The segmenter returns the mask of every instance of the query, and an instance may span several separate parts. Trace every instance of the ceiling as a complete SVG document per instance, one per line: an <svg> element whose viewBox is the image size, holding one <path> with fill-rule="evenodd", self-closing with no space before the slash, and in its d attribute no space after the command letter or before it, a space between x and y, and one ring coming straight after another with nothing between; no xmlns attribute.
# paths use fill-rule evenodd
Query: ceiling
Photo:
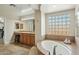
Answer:
<svg viewBox="0 0 79 59"><path fill-rule="evenodd" d="M8 4L0 4L0 16L8 16L12 18L13 17L21 16L25 15L32 14L34 13L34 9L38 8L38 5L36 4L15 4L15 7L11 6ZM43 3L42 8L46 14L47 13L59 11L70 9L75 8L76 5L72 4L55 4L57 5L49 4L44 4Z"/></svg>
<svg viewBox="0 0 79 59"><path fill-rule="evenodd" d="M75 8L76 5L72 4L45 4L44 6L43 4L43 8L46 14L47 13L56 12L59 11L66 10Z"/></svg>
<svg viewBox="0 0 79 59"><path fill-rule="evenodd" d="M13 7L15 6L11 6L8 4L0 4L0 16L3 17L1 16L11 18L17 18L17 16L21 16L27 14L32 14L33 12L33 10L30 4L14 4L17 6ZM21 12L24 10L25 10L25 12Z"/></svg>
<svg viewBox="0 0 79 59"><path fill-rule="evenodd" d="M74 4L42 4L43 7L41 8L43 9L45 13L49 13L54 12L66 10L75 8L76 5ZM16 8L18 11L18 15L22 16L20 15L30 14L34 13L34 9L39 8L37 6L39 5L35 4L16 4Z"/></svg>
<svg viewBox="0 0 79 59"><path fill-rule="evenodd" d="M33 13L32 4L16 4L16 7L15 7L17 11L18 16L26 15L31 14Z"/></svg>
<svg viewBox="0 0 79 59"><path fill-rule="evenodd" d="M29 4L15 4L17 9L20 10L27 9L31 7L31 5Z"/></svg>

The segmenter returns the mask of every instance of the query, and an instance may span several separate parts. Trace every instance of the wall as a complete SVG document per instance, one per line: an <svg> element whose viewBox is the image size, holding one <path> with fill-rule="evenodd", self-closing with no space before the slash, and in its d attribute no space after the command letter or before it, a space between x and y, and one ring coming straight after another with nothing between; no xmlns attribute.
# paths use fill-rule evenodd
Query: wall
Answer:
<svg viewBox="0 0 79 59"><path fill-rule="evenodd" d="M8 19L14 19L15 18L16 20L17 16L17 12L16 8L12 8L14 7L9 6L9 4L0 4L0 17L4 17L2 18L6 17Z"/></svg>

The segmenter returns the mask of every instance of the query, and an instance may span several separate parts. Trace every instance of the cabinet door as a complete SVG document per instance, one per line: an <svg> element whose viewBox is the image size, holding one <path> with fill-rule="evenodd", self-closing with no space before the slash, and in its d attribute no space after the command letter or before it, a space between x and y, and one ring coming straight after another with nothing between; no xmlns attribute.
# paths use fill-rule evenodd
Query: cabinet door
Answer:
<svg viewBox="0 0 79 59"><path fill-rule="evenodd" d="M30 35L30 45L33 45L31 46L35 45L35 35L31 34Z"/></svg>
<svg viewBox="0 0 79 59"><path fill-rule="evenodd" d="M28 33L28 37L27 44L30 45L30 35Z"/></svg>
<svg viewBox="0 0 79 59"><path fill-rule="evenodd" d="M28 45L32 45L30 46L35 45L35 35L26 33L21 33L20 36L20 43L21 43Z"/></svg>
<svg viewBox="0 0 79 59"><path fill-rule="evenodd" d="M24 43L24 40L23 33L20 33L20 43Z"/></svg>
<svg viewBox="0 0 79 59"><path fill-rule="evenodd" d="M23 34L24 38L24 44L29 44L27 43L28 41L28 34L24 33L23 32L24 36Z"/></svg>

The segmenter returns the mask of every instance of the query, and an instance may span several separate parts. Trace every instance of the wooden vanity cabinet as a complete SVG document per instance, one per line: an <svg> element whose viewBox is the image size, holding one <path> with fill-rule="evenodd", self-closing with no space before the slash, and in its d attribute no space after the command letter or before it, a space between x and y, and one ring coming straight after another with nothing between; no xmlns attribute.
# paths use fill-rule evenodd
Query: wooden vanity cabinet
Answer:
<svg viewBox="0 0 79 59"><path fill-rule="evenodd" d="M34 34L26 33L20 33L20 43L32 46L35 45L35 35Z"/></svg>
<svg viewBox="0 0 79 59"><path fill-rule="evenodd" d="M20 43L24 43L24 40L23 33L20 33Z"/></svg>
<svg viewBox="0 0 79 59"><path fill-rule="evenodd" d="M33 34L29 34L30 37L29 38L30 43L29 41L30 45L35 45L35 35Z"/></svg>

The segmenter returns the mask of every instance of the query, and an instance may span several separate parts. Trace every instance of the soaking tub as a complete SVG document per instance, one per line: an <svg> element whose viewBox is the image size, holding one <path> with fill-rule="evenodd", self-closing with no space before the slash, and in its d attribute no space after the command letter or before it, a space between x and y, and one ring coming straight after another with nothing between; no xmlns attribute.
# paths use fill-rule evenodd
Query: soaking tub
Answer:
<svg viewBox="0 0 79 59"><path fill-rule="evenodd" d="M71 49L63 43L64 44L61 44L57 42L50 40L46 40L39 42L37 45L38 48L43 54L48 55L71 55Z"/></svg>

